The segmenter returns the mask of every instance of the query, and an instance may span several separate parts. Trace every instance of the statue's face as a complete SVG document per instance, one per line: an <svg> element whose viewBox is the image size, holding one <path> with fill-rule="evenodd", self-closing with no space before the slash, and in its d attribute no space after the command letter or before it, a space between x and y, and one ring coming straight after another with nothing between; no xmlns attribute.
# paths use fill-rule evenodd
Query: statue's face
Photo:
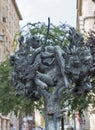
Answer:
<svg viewBox="0 0 95 130"><path fill-rule="evenodd" d="M72 78L74 81L78 79L85 78L83 77L88 76L88 73L90 69L92 61L92 57L90 51L91 50L85 47L81 47L75 48L76 47L72 48L70 51L70 55L69 53L67 60L66 61L66 71L70 78Z"/></svg>

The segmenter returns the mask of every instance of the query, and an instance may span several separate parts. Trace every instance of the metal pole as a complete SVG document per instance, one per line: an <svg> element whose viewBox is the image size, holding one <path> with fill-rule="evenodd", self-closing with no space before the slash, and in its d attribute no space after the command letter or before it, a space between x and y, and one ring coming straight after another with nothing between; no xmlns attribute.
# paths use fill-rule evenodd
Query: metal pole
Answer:
<svg viewBox="0 0 95 130"><path fill-rule="evenodd" d="M76 118L74 113L74 130L76 130Z"/></svg>
<svg viewBox="0 0 95 130"><path fill-rule="evenodd" d="M64 117L62 115L61 124L61 130L64 130Z"/></svg>

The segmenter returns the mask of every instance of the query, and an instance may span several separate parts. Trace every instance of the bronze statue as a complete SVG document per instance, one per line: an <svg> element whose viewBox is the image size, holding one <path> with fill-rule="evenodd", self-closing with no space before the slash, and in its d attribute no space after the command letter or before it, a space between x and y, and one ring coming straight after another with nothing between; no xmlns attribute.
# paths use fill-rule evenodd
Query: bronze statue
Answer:
<svg viewBox="0 0 95 130"><path fill-rule="evenodd" d="M91 87L92 87L90 81L91 69L93 61L93 60L90 48L85 44L84 43L82 35L73 28L69 26L68 36L69 44L67 45L63 44L62 46L56 45L48 45L46 44L44 45L40 43L39 37L35 36L32 36L26 39L26 42L23 37L19 39L20 46L18 51L14 53L14 54L10 59L11 65L13 66L12 79L13 87L14 85L17 95L21 95L26 96L32 99L33 100L39 100L40 97L43 96L44 102L44 114L46 121L46 130L49 130L51 126L53 130L59 130L60 111L60 102L63 97L64 99L64 90L66 93L68 89L69 93L70 94L81 95L90 91ZM49 27L51 26L48 26L48 31L47 35L49 35ZM50 92L50 88L52 88L52 92ZM47 39L48 38L46 38L45 43Z"/></svg>

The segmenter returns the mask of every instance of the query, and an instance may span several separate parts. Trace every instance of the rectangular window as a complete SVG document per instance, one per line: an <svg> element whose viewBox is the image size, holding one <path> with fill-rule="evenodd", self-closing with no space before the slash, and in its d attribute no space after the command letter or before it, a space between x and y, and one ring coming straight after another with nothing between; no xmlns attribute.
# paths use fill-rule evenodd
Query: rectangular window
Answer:
<svg viewBox="0 0 95 130"><path fill-rule="evenodd" d="M6 17L2 17L3 22L7 23L6 22Z"/></svg>

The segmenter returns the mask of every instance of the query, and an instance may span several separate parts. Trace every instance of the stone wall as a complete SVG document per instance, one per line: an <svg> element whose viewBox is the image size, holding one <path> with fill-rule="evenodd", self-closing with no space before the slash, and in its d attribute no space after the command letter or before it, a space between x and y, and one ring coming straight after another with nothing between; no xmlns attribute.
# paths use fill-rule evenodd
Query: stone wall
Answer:
<svg viewBox="0 0 95 130"><path fill-rule="evenodd" d="M13 52L13 43L14 37L19 30L20 29L19 22L22 18L21 17L19 12L18 14L18 10L15 0L1 0L0 3L0 36L4 35L3 36L3 39L0 40L0 50L3 50L1 51L0 52L0 61L4 60L6 58L5 56ZM3 46L2 48L2 44L3 42Z"/></svg>
<svg viewBox="0 0 95 130"><path fill-rule="evenodd" d="M4 61L9 54L13 52L13 42L15 34L19 31L20 27L19 25L19 21L23 19L22 18L19 11L18 7L16 3L16 0L0 0L0 61ZM0 130L10 130L10 118L5 116L4 117L1 113L0 118ZM17 127L16 123L18 123L18 120L17 119L15 124L16 126L17 129L15 130L18 130L18 125Z"/></svg>

